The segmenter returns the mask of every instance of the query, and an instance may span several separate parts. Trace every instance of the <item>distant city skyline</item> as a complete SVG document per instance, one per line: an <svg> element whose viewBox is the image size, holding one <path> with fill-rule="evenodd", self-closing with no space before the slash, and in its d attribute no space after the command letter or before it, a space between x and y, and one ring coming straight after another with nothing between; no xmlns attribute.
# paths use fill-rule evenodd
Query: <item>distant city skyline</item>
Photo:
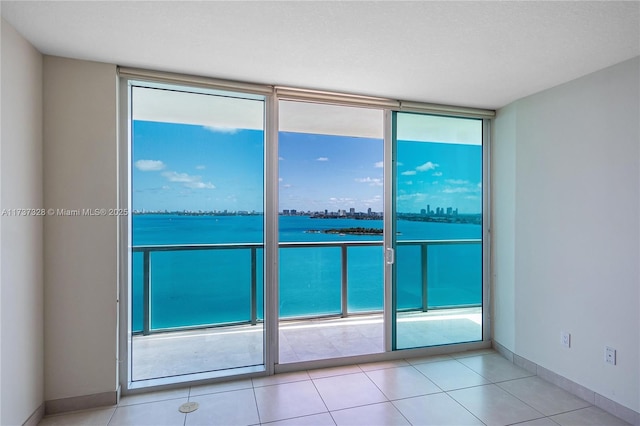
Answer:
<svg viewBox="0 0 640 426"><path fill-rule="evenodd" d="M263 212L263 132L255 130L221 129L195 125L134 121L132 155L133 211L230 211ZM383 142L377 139L279 132L279 211L292 210L316 212L354 209L361 212L383 212ZM482 207L482 148L477 145L398 141L397 158L397 211L419 213L428 206L458 209L460 214L478 214Z"/></svg>

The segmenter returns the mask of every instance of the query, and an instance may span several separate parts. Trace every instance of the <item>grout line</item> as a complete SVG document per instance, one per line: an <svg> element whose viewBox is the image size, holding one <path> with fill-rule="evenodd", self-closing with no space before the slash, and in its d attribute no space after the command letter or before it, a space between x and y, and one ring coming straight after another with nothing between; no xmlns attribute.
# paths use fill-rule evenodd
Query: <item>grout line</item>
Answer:
<svg viewBox="0 0 640 426"><path fill-rule="evenodd" d="M394 401L390 401L392 407L406 420L409 425L413 425L412 424L410 421L404 414L393 402Z"/></svg>
<svg viewBox="0 0 640 426"><path fill-rule="evenodd" d="M420 374L436 386L441 392L445 392L437 383L430 378L424 373L416 368L414 365L410 365L416 372Z"/></svg>
<svg viewBox="0 0 640 426"><path fill-rule="evenodd" d="M542 417L538 417L533 419L525 420L514 423L510 423L506 426L514 426L521 425L521 424L537 420L543 419L547 419L549 418L548 417L543 415ZM548 420L552 421L554 423L551 419Z"/></svg>
<svg viewBox="0 0 640 426"><path fill-rule="evenodd" d="M547 416L547 415L543 413L523 400L517 396L508 391L509 390L504 389L495 383L492 384L502 391L512 396L524 404L532 409L536 412L541 414L543 418ZM536 419L532 419L530 420L534 420Z"/></svg>
<svg viewBox="0 0 640 426"><path fill-rule="evenodd" d="M484 384L474 385L457 388L448 390L444 390L443 388L443 392L448 393L463 390L480 387L494 385L493 383L486 383Z"/></svg>
<svg viewBox="0 0 640 426"><path fill-rule="evenodd" d="M484 422L477 416L473 413L466 407L457 400L447 392L446 391L444 392L447 397L448 397L465 410L472 416L478 420L481 423L485 425L487 424Z"/></svg>
<svg viewBox="0 0 640 426"><path fill-rule="evenodd" d="M262 424L261 416L257 401L256 391L255 387L251 387L254 398L254 402L256 409L256 410L258 417L258 424Z"/></svg>

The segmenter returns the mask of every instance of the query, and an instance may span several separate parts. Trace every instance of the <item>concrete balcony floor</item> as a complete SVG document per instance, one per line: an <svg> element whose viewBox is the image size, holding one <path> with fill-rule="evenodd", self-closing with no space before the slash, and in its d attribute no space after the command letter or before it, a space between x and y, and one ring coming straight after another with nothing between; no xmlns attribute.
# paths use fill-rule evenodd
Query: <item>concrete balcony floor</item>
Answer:
<svg viewBox="0 0 640 426"><path fill-rule="evenodd" d="M137 335L132 338L132 377L133 381L174 376L263 364L263 352L264 329L262 324L221 327L188 331L160 333L147 336ZM378 353L384 352L382 314L353 315L346 318L322 318L303 320L284 320L280 322L279 341L279 364ZM482 308L465 308L415 312L399 313L397 331L399 348L406 348L439 345L482 340Z"/></svg>

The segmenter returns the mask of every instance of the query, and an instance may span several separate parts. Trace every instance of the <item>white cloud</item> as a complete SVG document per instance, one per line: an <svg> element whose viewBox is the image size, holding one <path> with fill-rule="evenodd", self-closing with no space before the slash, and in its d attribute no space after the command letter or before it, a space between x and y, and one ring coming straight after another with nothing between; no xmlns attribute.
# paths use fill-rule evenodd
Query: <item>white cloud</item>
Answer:
<svg viewBox="0 0 640 426"><path fill-rule="evenodd" d="M416 171L412 170L408 171L406 171L401 173L401 175L408 176L416 175L417 173Z"/></svg>
<svg viewBox="0 0 640 426"><path fill-rule="evenodd" d="M278 159L280 161L285 161L285 158L280 156Z"/></svg>
<svg viewBox="0 0 640 426"><path fill-rule="evenodd" d="M404 183L407 185L413 185L413 181L408 181Z"/></svg>
<svg viewBox="0 0 640 426"><path fill-rule="evenodd" d="M375 169L376 168L382 168L384 167L384 163L383 161L379 161L374 164Z"/></svg>
<svg viewBox="0 0 640 426"><path fill-rule="evenodd" d="M336 203L336 202L341 204L344 203L353 203L355 200L353 198L343 197L335 198L337 197L330 197L329 199L332 203Z"/></svg>
<svg viewBox="0 0 640 426"><path fill-rule="evenodd" d="M467 193L472 191L468 188L464 187L453 187L455 188L448 187L441 191L444 193L452 194L455 193Z"/></svg>
<svg viewBox="0 0 640 426"><path fill-rule="evenodd" d="M172 171L168 171L161 174L171 182L182 182L182 183L195 181L194 180L195 177L189 175L185 173L179 173Z"/></svg>
<svg viewBox="0 0 640 426"><path fill-rule="evenodd" d="M434 172L432 175L432 176L439 177L443 175L443 173L441 172Z"/></svg>
<svg viewBox="0 0 640 426"><path fill-rule="evenodd" d="M213 189L217 188L210 182L205 183L196 181L197 182L191 182L185 183L185 186L192 189Z"/></svg>
<svg viewBox="0 0 640 426"><path fill-rule="evenodd" d="M134 163L136 168L142 171L158 171L163 170L166 166L162 161L158 160L139 160Z"/></svg>
<svg viewBox="0 0 640 426"><path fill-rule="evenodd" d="M439 164L434 163L430 161L427 162L417 167L416 168L417 171L426 171L433 170L438 167L439 167Z"/></svg>
<svg viewBox="0 0 640 426"><path fill-rule="evenodd" d="M168 171L161 173L165 178L171 182L183 183L185 187L192 189L215 189L216 187L210 182L202 182L201 176L193 176L186 173L178 173L174 171Z"/></svg>
<svg viewBox="0 0 640 426"><path fill-rule="evenodd" d="M289 188L293 186L290 184L285 184L284 183L283 188Z"/></svg>
<svg viewBox="0 0 640 426"><path fill-rule="evenodd" d="M410 201L408 200L419 201L425 200L428 198L428 194L416 192L417 193L404 194L400 195L397 197L398 201Z"/></svg>
<svg viewBox="0 0 640 426"><path fill-rule="evenodd" d="M283 178L279 178L278 181L281 182L283 181Z"/></svg>
<svg viewBox="0 0 640 426"><path fill-rule="evenodd" d="M469 181L465 180L457 179L446 179L445 182L452 185L465 185L469 184Z"/></svg>
<svg viewBox="0 0 640 426"><path fill-rule="evenodd" d="M197 165L195 168L198 170L202 170L206 169L206 166L202 165Z"/></svg>
<svg viewBox="0 0 640 426"><path fill-rule="evenodd" d="M171 188L171 187L167 185L163 185L165 186L162 186L162 190L170 190Z"/></svg>
<svg viewBox="0 0 640 426"><path fill-rule="evenodd" d="M238 128L222 126L204 126L205 129L215 133L236 134L239 130Z"/></svg>
<svg viewBox="0 0 640 426"><path fill-rule="evenodd" d="M368 183L372 186L383 186L383 180L380 178L373 178L367 177L365 178L356 178L355 181L357 182L364 183Z"/></svg>
<svg viewBox="0 0 640 426"><path fill-rule="evenodd" d="M317 161L325 162L323 161L329 161L329 158L327 157L320 157L315 160Z"/></svg>

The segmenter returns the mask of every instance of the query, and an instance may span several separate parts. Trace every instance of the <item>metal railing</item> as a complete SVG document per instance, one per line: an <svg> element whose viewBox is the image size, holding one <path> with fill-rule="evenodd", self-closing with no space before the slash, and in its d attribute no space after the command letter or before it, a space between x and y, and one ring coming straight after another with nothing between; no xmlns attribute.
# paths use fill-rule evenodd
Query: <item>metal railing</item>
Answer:
<svg viewBox="0 0 640 426"><path fill-rule="evenodd" d="M135 253L143 253L143 287L142 291L143 309L142 334L147 335L154 332L165 331L167 329L152 329L151 324L151 294L152 290L151 275L151 252L160 252L192 251L211 250L250 250L251 267L250 308L250 320L234 324L257 324L258 320L257 303L258 296L257 287L257 249L263 249L263 243L225 243L221 244L163 245L132 246L131 250ZM383 241L348 241L344 242L279 242L279 249L304 248L320 248L339 247L341 251L341 309L340 316L345 317L349 316L348 303L348 247L360 247L383 246ZM428 246L476 244L482 244L482 239L459 239L457 240L406 240L396 242L397 246L419 246L421 255L421 285L422 301L420 309L426 312L428 307ZM203 325L171 327L172 331L211 327L219 324L205 324Z"/></svg>

